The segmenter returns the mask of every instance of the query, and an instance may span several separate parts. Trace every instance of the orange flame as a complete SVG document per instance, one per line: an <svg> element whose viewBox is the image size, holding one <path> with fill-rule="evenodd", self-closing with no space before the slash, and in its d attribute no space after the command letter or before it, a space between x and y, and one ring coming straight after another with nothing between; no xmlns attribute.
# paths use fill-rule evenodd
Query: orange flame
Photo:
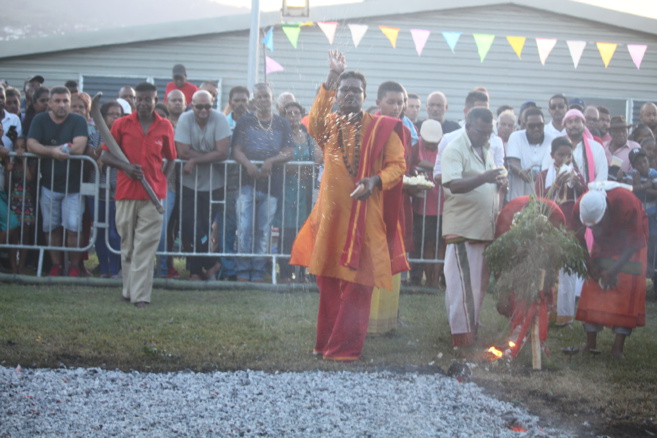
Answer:
<svg viewBox="0 0 657 438"><path fill-rule="evenodd" d="M496 357L492 360L494 360L498 359L502 357L504 353L496 348L494 347L490 347L487 351Z"/></svg>
<svg viewBox="0 0 657 438"><path fill-rule="evenodd" d="M528 430L520 426L511 426L510 429L517 432L525 432Z"/></svg>
<svg viewBox="0 0 657 438"><path fill-rule="evenodd" d="M516 343L512 341L509 341L508 344L510 348L514 348L516 345Z"/></svg>

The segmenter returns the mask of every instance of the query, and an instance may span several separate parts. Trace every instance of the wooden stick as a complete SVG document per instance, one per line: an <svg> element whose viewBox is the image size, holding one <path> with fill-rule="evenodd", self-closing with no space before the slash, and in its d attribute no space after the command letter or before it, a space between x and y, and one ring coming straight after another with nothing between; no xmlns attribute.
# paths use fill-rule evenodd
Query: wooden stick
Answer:
<svg viewBox="0 0 657 438"><path fill-rule="evenodd" d="M533 369L539 370L542 369L541 347L540 336L540 332L538 312L537 312L532 322L531 333L532 355L532 361ZM543 290L544 286L545 278L546 274L546 270L540 268L539 272L538 291Z"/></svg>

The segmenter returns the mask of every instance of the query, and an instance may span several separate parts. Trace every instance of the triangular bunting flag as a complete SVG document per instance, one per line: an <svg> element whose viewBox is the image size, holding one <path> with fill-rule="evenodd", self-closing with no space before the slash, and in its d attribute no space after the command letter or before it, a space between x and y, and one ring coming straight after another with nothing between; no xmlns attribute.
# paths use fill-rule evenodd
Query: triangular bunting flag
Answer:
<svg viewBox="0 0 657 438"><path fill-rule="evenodd" d="M628 44L627 47L633 61L639 70L643 58L647 49L647 45L642 45Z"/></svg>
<svg viewBox="0 0 657 438"><path fill-rule="evenodd" d="M443 37L447 43L453 53L454 53L455 47L461 35L461 32L457 32L446 31L442 32Z"/></svg>
<svg viewBox="0 0 657 438"><path fill-rule="evenodd" d="M543 38L536 38L536 42L538 50L540 60L542 65L545 65L546 60L557 43L557 39Z"/></svg>
<svg viewBox="0 0 657 438"><path fill-rule="evenodd" d="M266 46L269 50L271 52L275 51L274 50L273 43L273 27L270 27L270 28L265 36L262 41L262 44Z"/></svg>
<svg viewBox="0 0 657 438"><path fill-rule="evenodd" d="M567 43L571 57L573 61L574 66L575 70L577 68L582 55L585 48L587 44L585 41L567 41Z"/></svg>
<svg viewBox="0 0 657 438"><path fill-rule="evenodd" d="M271 58L267 56L265 56L265 68L266 74L269 74L277 72L284 71L284 67L276 61Z"/></svg>
<svg viewBox="0 0 657 438"><path fill-rule="evenodd" d="M597 47L603 61L605 68L607 68L615 52L617 47L617 43L611 43L597 42Z"/></svg>
<svg viewBox="0 0 657 438"><path fill-rule="evenodd" d="M314 22L310 21L306 21L308 22L298 23L300 27L309 26L313 26L314 24Z"/></svg>
<svg viewBox="0 0 657 438"><path fill-rule="evenodd" d="M317 22L317 24L325 35L331 45L333 44L335 35L337 30L338 22Z"/></svg>
<svg viewBox="0 0 657 438"><path fill-rule="evenodd" d="M396 48L396 43L400 28L384 26L379 26L380 29L390 42L393 48Z"/></svg>
<svg viewBox="0 0 657 438"><path fill-rule="evenodd" d="M526 37L510 36L506 36L507 40L520 60L521 58L522 51L524 47L526 41Z"/></svg>
<svg viewBox="0 0 657 438"><path fill-rule="evenodd" d="M427 30L419 29L410 29L411 34L413 39L418 56L420 56L427 41L430 35L431 31Z"/></svg>
<svg viewBox="0 0 657 438"><path fill-rule="evenodd" d="M480 58L481 62L483 62L493 43L495 36L488 34L473 34Z"/></svg>
<svg viewBox="0 0 657 438"><path fill-rule="evenodd" d="M353 42L355 47L359 47L358 46L362 39L368 29L368 25L358 24L347 24L351 32Z"/></svg>
<svg viewBox="0 0 657 438"><path fill-rule="evenodd" d="M300 33L300 28L299 24L282 24L282 29L288 38L288 39L295 49L297 48L298 41Z"/></svg>

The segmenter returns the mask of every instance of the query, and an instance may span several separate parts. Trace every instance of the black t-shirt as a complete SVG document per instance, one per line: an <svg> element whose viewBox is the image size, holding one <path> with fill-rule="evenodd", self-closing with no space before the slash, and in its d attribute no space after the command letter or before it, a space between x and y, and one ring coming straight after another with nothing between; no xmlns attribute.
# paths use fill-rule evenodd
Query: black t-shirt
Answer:
<svg viewBox="0 0 657 438"><path fill-rule="evenodd" d="M72 113L60 124L55 123L51 118L48 111L36 115L33 120L29 129L28 138L33 138L46 147L56 147L71 142L73 138L83 136L88 137L88 130L86 120L81 115ZM58 193L79 193L80 187L82 160L57 160L44 157L41 161L41 186ZM67 184L67 173L68 175L68 187Z"/></svg>

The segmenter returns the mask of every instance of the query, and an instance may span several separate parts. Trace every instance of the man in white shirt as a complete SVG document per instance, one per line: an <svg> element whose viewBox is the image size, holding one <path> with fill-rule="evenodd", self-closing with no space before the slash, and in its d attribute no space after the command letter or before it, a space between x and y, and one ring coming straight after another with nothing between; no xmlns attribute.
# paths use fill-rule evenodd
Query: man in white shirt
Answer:
<svg viewBox="0 0 657 438"><path fill-rule="evenodd" d="M544 130L545 136L551 140L557 137L566 135L566 131L563 123L563 119L568 109L567 98L561 94L556 94L549 99L549 111L552 121L548 124L546 124Z"/></svg>
<svg viewBox="0 0 657 438"><path fill-rule="evenodd" d="M585 118L581 111L573 109L567 112L564 119L567 135L574 146L573 153L573 162L581 172L584 178L587 183L594 181L606 181L608 177L608 165L606 155L603 147L599 143L595 141L585 125ZM546 154L541 168L546 169L552 164L553 160L549 154Z"/></svg>
<svg viewBox="0 0 657 438"><path fill-rule="evenodd" d="M526 129L512 133L507 144L506 152L508 165L510 173L508 198L509 202L517 197L534 193L534 181L540 171L545 155L550 155L551 147L551 139L544 134L545 123L542 111L536 108L530 108L525 111Z"/></svg>
<svg viewBox="0 0 657 438"><path fill-rule="evenodd" d="M439 144L439 151L434 168L434 178L439 180L442 174L441 163L441 156L446 146L453 141L465 131L464 127L446 134L445 134ZM468 112L473 108L489 108L489 98L487 94L480 91L471 91L467 96L465 101L464 114L467 117ZM490 149L495 164L498 168L504 166L504 147L502 141L498 136L491 134L490 139Z"/></svg>

